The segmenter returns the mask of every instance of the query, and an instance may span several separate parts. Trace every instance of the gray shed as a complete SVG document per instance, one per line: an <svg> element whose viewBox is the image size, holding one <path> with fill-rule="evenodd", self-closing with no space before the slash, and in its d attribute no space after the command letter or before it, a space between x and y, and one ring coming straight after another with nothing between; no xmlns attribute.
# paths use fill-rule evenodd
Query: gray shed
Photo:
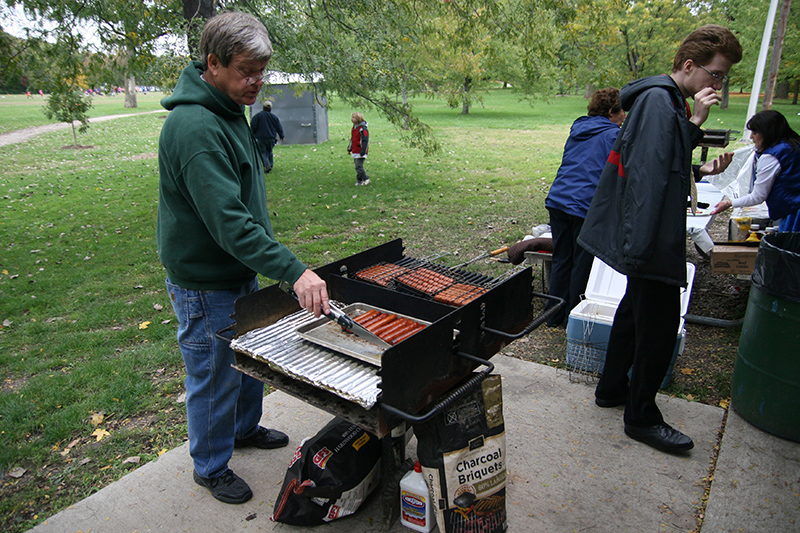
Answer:
<svg viewBox="0 0 800 533"><path fill-rule="evenodd" d="M299 96L295 96L295 86L299 83L304 83L304 78L298 75L291 75L275 72L268 73L269 84L264 85L259 96L259 100L250 108L251 118L263 109L263 101L272 100L272 111L280 120L284 131L285 139L282 144L319 144L329 140L327 108L324 101L319 103L313 91L305 91Z"/></svg>

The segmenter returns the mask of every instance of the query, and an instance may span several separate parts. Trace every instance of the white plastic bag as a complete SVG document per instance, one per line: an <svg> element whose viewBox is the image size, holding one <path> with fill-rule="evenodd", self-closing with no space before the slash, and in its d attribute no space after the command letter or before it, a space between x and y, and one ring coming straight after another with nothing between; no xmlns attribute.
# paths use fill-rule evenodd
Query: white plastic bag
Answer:
<svg viewBox="0 0 800 533"><path fill-rule="evenodd" d="M752 181L753 165L755 154L755 149L754 144L750 144L735 150L733 160L726 170L719 174L706 176L704 179L713 185L724 194L730 198L737 198L749 194L750 185Z"/></svg>

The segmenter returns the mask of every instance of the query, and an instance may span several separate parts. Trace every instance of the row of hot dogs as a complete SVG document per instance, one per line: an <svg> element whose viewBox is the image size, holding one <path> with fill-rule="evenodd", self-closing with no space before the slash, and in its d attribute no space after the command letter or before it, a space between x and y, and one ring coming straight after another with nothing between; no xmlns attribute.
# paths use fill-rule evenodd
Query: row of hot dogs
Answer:
<svg viewBox="0 0 800 533"><path fill-rule="evenodd" d="M425 328L425 325L404 317L389 313L384 313L373 309L353 318L357 323L389 344L394 345L402 341L421 330Z"/></svg>
<svg viewBox="0 0 800 533"><path fill-rule="evenodd" d="M462 306L470 302L486 292L486 289L474 285L462 283L456 283L453 278L426 268L418 268L413 270L390 263L386 263L372 266L357 273L356 278L375 283L382 286L387 286L390 281L395 280L399 283L416 291L432 296L437 301L451 305Z"/></svg>

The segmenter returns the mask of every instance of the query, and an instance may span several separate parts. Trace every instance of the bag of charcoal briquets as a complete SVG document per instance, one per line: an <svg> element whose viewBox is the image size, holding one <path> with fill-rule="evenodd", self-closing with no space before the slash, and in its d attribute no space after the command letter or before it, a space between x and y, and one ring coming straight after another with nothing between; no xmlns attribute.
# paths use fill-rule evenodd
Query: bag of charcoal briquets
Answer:
<svg viewBox="0 0 800 533"><path fill-rule="evenodd" d="M380 479L381 442L376 436L340 418L334 418L314 436L304 440L297 449L292 459L276 502L272 521L301 526L320 525L353 514L377 486Z"/></svg>
<svg viewBox="0 0 800 533"><path fill-rule="evenodd" d="M499 375L490 375L477 388L425 423L413 425L418 442L417 451L423 474L429 487L433 513L441 533L495 533L507 530L506 507L506 458L501 379Z"/></svg>

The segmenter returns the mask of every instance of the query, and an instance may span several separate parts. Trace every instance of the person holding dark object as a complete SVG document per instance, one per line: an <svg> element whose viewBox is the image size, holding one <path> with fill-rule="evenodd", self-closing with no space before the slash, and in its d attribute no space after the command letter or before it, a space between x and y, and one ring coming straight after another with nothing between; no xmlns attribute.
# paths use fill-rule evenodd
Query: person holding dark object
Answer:
<svg viewBox="0 0 800 533"><path fill-rule="evenodd" d="M747 123L755 146L756 158L750 194L731 200L725 199L718 203L711 214L716 214L732 207L742 207L756 205L766 201L771 220L779 222L779 231L800 231L800 136L789 125L786 119L779 111L766 110L755 114Z"/></svg>
<svg viewBox="0 0 800 533"><path fill-rule="evenodd" d="M695 446L692 439L665 422L656 402L656 394L673 357L680 317L680 290L686 283L686 212L693 176L691 163L692 151L704 136L700 126L706 121L711 107L721 101L718 93L732 65L741 60L742 48L735 36L726 28L716 25L706 25L689 34L680 45L673 62L672 73L632 81L619 92L622 108L629 111L602 173L578 241L584 248L627 277L626 291L617 308L610 334L604 368L595 391L596 404L601 407L624 406L624 428L626 435L664 452L677 453L686 452ZM731 158L721 158L700 167L698 175L721 172ZM694 112L690 111L687 99L693 96Z"/></svg>
<svg viewBox="0 0 800 533"><path fill-rule="evenodd" d="M273 149L278 139L284 141L284 133L281 122L277 116L271 112L272 108L272 103L268 101L263 104L263 110L255 115L251 121L251 128L259 148L264 166L264 171L268 173L273 169Z"/></svg>
<svg viewBox="0 0 800 533"><path fill-rule="evenodd" d="M570 311L580 302L580 297L585 291L593 260L593 256L576 243L601 173L625 117L619 103L619 90L614 87L595 91L588 106L588 116L582 116L573 123L565 146L561 165L544 204L549 212L554 251L553 251L549 293L563 299L568 305L549 318L547 326L565 325ZM545 308L555 305L551 300Z"/></svg>
<svg viewBox="0 0 800 533"><path fill-rule="evenodd" d="M356 186L368 185L370 180L364 168L364 163L367 157L369 141L369 135L367 123L362 114L358 112L354 112L351 116L353 127L351 131L351 139L347 151L354 159L357 178Z"/></svg>
<svg viewBox="0 0 800 533"><path fill-rule="evenodd" d="M227 12L207 20L200 39L201 62L192 62L181 74L173 94L161 101L169 112L159 139L159 194L157 234L158 255L167 272L166 288L179 323L177 337L186 370L186 404L190 453L194 464L193 481L209 489L214 498L227 503L243 503L253 496L248 484L227 467L234 449L251 446L266 449L287 445L289 437L278 431L261 427L263 383L232 368L235 356L228 342L217 338L215 334L231 325L235 299L258 290L257 273L272 279L291 282L302 307L317 316L330 310L325 282L303 264L288 248L275 239L266 204L266 191L257 148L245 115L245 106L254 104L263 83L264 70L273 52L265 26L254 16L238 12Z"/></svg>

